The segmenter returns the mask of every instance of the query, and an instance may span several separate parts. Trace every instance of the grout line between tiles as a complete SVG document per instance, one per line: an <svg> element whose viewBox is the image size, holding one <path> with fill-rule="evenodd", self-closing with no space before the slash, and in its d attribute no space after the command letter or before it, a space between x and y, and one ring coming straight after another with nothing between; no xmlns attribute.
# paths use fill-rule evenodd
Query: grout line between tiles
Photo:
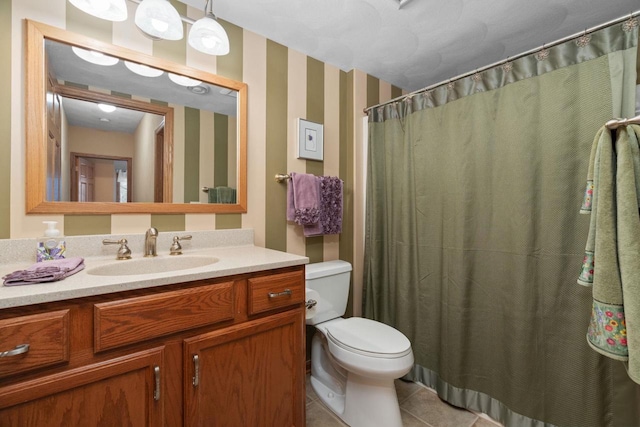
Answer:
<svg viewBox="0 0 640 427"><path fill-rule="evenodd" d="M470 411L469 412L474 414L475 415L477 416L475 418L468 427L473 427L475 423L479 420L479 417L474 412Z"/></svg>

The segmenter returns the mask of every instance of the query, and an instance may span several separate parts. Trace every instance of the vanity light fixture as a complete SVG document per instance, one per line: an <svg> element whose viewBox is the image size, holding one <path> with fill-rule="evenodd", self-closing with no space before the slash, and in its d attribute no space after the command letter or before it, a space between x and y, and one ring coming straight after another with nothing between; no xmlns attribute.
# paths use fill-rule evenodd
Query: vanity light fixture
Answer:
<svg viewBox="0 0 640 427"><path fill-rule="evenodd" d="M119 61L119 59L111 56L105 55L99 52L88 50L73 46L72 51L79 57L84 60L93 64L105 66L111 66L117 64Z"/></svg>
<svg viewBox="0 0 640 427"><path fill-rule="evenodd" d="M98 106L99 109L104 112L109 113L114 112L116 109L116 107L112 105L99 103Z"/></svg>
<svg viewBox="0 0 640 427"><path fill-rule="evenodd" d="M212 10L212 0L206 0L205 9L205 16L194 23L189 33L188 42L193 48L201 52L212 55L224 55L228 54L230 49L228 37L224 29L217 21L217 19Z"/></svg>
<svg viewBox="0 0 640 427"><path fill-rule="evenodd" d="M128 0L138 5L135 14L134 21L136 25L144 35L154 40L181 40L184 34L182 21L192 25L188 37L188 42L191 47L206 54L215 55L225 55L229 53L230 47L228 35L213 12L212 7L213 0L205 0L205 16L197 21L187 17L181 16L168 0ZM127 18L125 0L68 0L73 4L85 12L103 19L123 21ZM103 9L107 10L111 14L95 12ZM122 11L116 15L114 11Z"/></svg>
<svg viewBox="0 0 640 427"><path fill-rule="evenodd" d="M141 76L148 77L157 77L163 74L164 71L144 65L133 62L128 61L124 61L124 65L132 72Z"/></svg>
<svg viewBox="0 0 640 427"><path fill-rule="evenodd" d="M135 18L135 24L143 33L153 39L158 40L162 39L167 40L181 40L183 37L183 27L181 17L177 11L168 0L143 0L136 9Z"/></svg>
<svg viewBox="0 0 640 427"><path fill-rule="evenodd" d="M102 19L113 21L125 21L128 15L125 0L69 0L71 4L84 12Z"/></svg>
<svg viewBox="0 0 640 427"><path fill-rule="evenodd" d="M201 84L202 82L198 80L184 76L171 73L167 73L170 80L179 85L187 87L192 86L197 86Z"/></svg>

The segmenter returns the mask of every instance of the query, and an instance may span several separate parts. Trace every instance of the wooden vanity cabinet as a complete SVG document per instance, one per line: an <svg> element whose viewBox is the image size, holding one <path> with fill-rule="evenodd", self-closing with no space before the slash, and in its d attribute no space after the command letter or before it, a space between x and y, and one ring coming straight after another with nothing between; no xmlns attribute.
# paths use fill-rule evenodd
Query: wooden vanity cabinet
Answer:
<svg viewBox="0 0 640 427"><path fill-rule="evenodd" d="M87 426L305 426L304 265L288 268L92 297L0 310L0 352L24 343L30 344L29 352L0 359L0 426L49 426L54 427Z"/></svg>
<svg viewBox="0 0 640 427"><path fill-rule="evenodd" d="M160 426L164 424L164 416L161 379L163 367L162 360L163 348L155 348L149 350L82 367L3 387L0 391L0 423L1 427L96 426Z"/></svg>

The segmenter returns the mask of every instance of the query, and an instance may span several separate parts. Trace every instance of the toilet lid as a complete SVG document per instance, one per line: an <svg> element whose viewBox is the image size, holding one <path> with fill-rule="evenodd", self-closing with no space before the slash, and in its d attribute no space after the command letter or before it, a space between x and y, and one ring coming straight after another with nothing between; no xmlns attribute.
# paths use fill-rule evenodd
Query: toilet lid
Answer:
<svg viewBox="0 0 640 427"><path fill-rule="evenodd" d="M383 323L368 319L356 317L351 317L330 326L327 331L327 337L332 340L335 344L347 350L373 357L390 358L403 356L411 352L411 344L407 337L399 331Z"/></svg>

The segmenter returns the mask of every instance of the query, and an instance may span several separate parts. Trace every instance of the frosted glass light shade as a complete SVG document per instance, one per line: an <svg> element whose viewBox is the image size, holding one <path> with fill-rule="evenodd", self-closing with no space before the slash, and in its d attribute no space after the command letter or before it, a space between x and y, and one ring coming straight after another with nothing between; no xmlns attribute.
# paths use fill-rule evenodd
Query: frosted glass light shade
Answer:
<svg viewBox="0 0 640 427"><path fill-rule="evenodd" d="M202 83L200 80L198 80L184 76L175 74L173 73L168 73L168 76L170 80L177 84L182 86L189 87L196 86Z"/></svg>
<svg viewBox="0 0 640 427"><path fill-rule="evenodd" d="M86 61L97 65L108 66L116 65L119 61L119 59L114 57L103 54L99 52L84 49L73 46L72 50L77 56Z"/></svg>
<svg viewBox="0 0 640 427"><path fill-rule="evenodd" d="M201 52L212 55L225 55L229 53L229 40L224 28L211 16L203 17L194 23L189 33L188 42L193 48Z"/></svg>
<svg viewBox="0 0 640 427"><path fill-rule="evenodd" d="M128 61L124 61L124 65L131 71L136 74L146 77L157 77L163 74L164 71L144 65Z"/></svg>
<svg viewBox="0 0 640 427"><path fill-rule="evenodd" d="M154 39L179 40L183 39L183 28L182 21L178 13L168 0L143 0L137 7L134 20L137 27L146 35Z"/></svg>
<svg viewBox="0 0 640 427"><path fill-rule="evenodd" d="M127 18L127 8L124 0L69 0L71 4L78 8L84 12L102 19L113 21L125 21Z"/></svg>

